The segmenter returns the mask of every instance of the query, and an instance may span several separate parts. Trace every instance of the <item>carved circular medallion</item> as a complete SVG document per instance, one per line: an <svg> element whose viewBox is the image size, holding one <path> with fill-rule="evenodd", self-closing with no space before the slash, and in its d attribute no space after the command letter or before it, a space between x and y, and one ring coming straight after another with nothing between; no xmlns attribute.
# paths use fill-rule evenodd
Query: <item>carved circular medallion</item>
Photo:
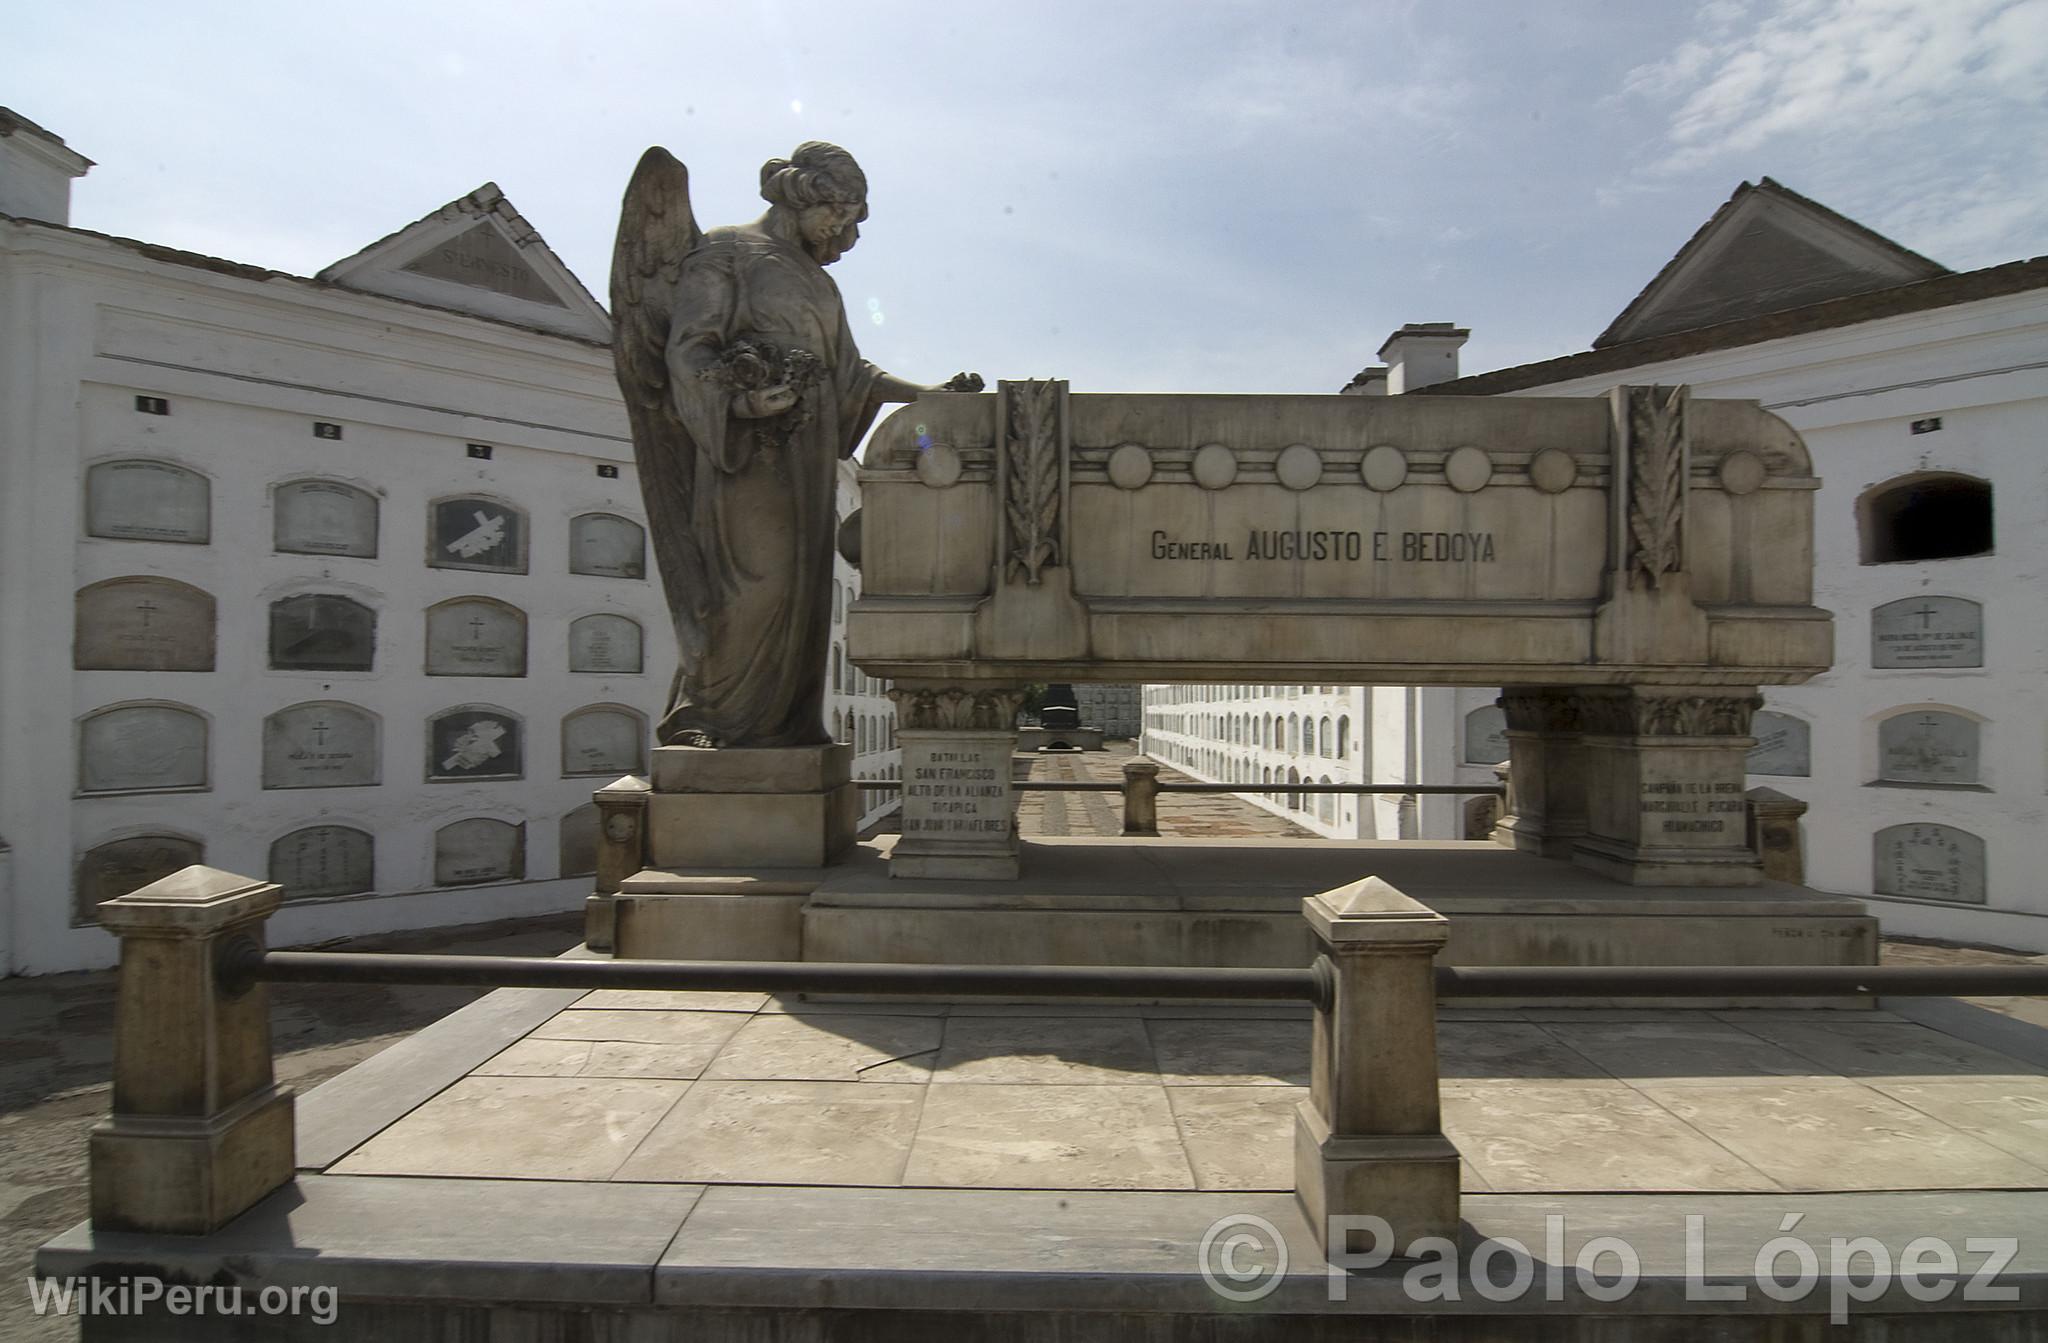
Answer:
<svg viewBox="0 0 2048 1343"><path fill-rule="evenodd" d="M1205 489L1219 490L1228 486L1235 480L1238 468L1236 458L1230 449L1221 444L1211 443L1200 447L1193 457L1191 469L1194 480Z"/></svg>
<svg viewBox="0 0 2048 1343"><path fill-rule="evenodd" d="M1461 492L1474 492L1486 486L1492 476L1493 466L1487 453L1478 447L1467 445L1453 450L1446 459L1444 469L1446 481L1453 488Z"/></svg>
<svg viewBox="0 0 2048 1343"><path fill-rule="evenodd" d="M862 510L856 507L841 523L837 533L836 545L839 555L853 568L858 571L861 566Z"/></svg>
<svg viewBox="0 0 2048 1343"><path fill-rule="evenodd" d="M1304 444L1297 443L1288 446L1279 453L1275 462L1275 473L1279 483L1291 490L1304 491L1319 483L1322 473L1321 457L1314 449Z"/></svg>
<svg viewBox="0 0 2048 1343"><path fill-rule="evenodd" d="M1723 457L1719 469L1719 477L1723 490L1730 494L1743 495L1753 492L1761 486L1767 474L1765 463L1755 454L1747 451L1738 451Z"/></svg>
<svg viewBox="0 0 2048 1343"><path fill-rule="evenodd" d="M1106 469L1109 478L1114 485L1125 490L1136 490L1148 483L1153 474L1154 467L1149 451L1141 445L1134 443L1124 443L1113 450L1107 461Z"/></svg>
<svg viewBox="0 0 2048 1343"><path fill-rule="evenodd" d="M957 483L963 473L963 462L958 450L949 444L936 442L919 449L915 464L915 471L920 480L930 488L945 489Z"/></svg>
<svg viewBox="0 0 2048 1343"><path fill-rule="evenodd" d="M1573 484L1578 474L1577 460L1569 453L1552 447L1541 452L1529 463L1528 474L1533 486L1543 492L1553 494L1561 493Z"/></svg>
<svg viewBox="0 0 2048 1343"><path fill-rule="evenodd" d="M1378 445L1368 450L1361 463L1360 470L1363 481L1372 490L1383 493L1397 489L1405 480L1408 468L1405 454L1399 449L1390 445Z"/></svg>

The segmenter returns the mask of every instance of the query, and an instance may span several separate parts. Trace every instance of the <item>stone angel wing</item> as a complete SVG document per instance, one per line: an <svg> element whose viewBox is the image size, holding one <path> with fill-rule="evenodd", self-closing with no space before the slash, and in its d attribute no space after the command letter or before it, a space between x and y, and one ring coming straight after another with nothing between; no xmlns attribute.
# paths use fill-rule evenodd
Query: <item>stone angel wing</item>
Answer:
<svg viewBox="0 0 2048 1343"><path fill-rule="evenodd" d="M610 281L615 367L631 424L635 456L656 557L685 661L693 662L704 653L705 623L725 584L713 580L704 538L696 522L701 454L677 412L666 354L683 261L703 240L690 204L687 167L659 145L645 151L628 185L622 205Z"/></svg>

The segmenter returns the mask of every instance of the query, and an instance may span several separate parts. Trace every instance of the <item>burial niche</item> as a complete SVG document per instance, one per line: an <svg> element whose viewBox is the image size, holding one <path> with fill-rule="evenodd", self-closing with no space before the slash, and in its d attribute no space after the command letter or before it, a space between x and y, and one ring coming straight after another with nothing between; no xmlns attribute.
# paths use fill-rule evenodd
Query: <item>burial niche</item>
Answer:
<svg viewBox="0 0 2048 1343"><path fill-rule="evenodd" d="M279 552L374 558L378 551L379 504L374 494L343 482L323 479L306 479L279 484L273 492L274 549Z"/></svg>
<svg viewBox="0 0 2048 1343"><path fill-rule="evenodd" d="M645 535L640 525L626 518L606 513L588 513L574 517L570 524L570 572L580 574L638 579L645 577Z"/></svg>
<svg viewBox="0 0 2048 1343"><path fill-rule="evenodd" d="M270 715L264 722L262 784L265 789L323 788L376 785L380 779L379 724L374 714L347 703L324 701L294 705Z"/></svg>
<svg viewBox="0 0 2048 1343"><path fill-rule="evenodd" d="M83 670L212 671L215 667L216 606L213 597L200 588L166 578L135 576L110 579L79 589L75 599L73 668Z"/></svg>
<svg viewBox="0 0 2048 1343"><path fill-rule="evenodd" d="M1755 775L1810 777L1810 724L1796 715L1760 709L1753 716L1751 732L1756 743L1747 754L1746 772Z"/></svg>
<svg viewBox="0 0 2048 1343"><path fill-rule="evenodd" d="M1924 596L1888 602L1873 608L1871 665L1875 669L1974 668L1983 667L1983 612L1980 603L1964 598L1943 596Z"/></svg>
<svg viewBox="0 0 2048 1343"><path fill-rule="evenodd" d="M600 813L595 803L586 803L565 814L560 820L558 842L559 876L565 878L595 875L597 867Z"/></svg>
<svg viewBox="0 0 2048 1343"><path fill-rule="evenodd" d="M571 622L568 636L569 672L576 673L640 674L643 670L643 631L638 622L621 615L601 613L581 617Z"/></svg>
<svg viewBox="0 0 2048 1343"><path fill-rule="evenodd" d="M1493 765L1505 762L1509 754L1504 710L1499 705L1483 705L1465 714L1463 762L1468 764Z"/></svg>
<svg viewBox="0 0 2048 1343"><path fill-rule="evenodd" d="M1857 505L1862 564L1876 564L1939 560L1992 553L1993 545L1993 496L1991 482L1957 473L1921 472L1887 481L1867 491Z"/></svg>
<svg viewBox="0 0 2048 1343"><path fill-rule="evenodd" d="M429 608L426 614L426 675L436 676L524 677L526 673L527 625L525 613L515 606L488 598L468 597L448 600Z"/></svg>
<svg viewBox="0 0 2048 1343"><path fill-rule="evenodd" d="M295 830L274 842L269 850L269 879L282 886L285 900L356 894L371 891L374 886L374 839L369 833L343 825L318 825Z"/></svg>
<svg viewBox="0 0 2048 1343"><path fill-rule="evenodd" d="M1893 825L1878 831L1874 837L1873 891L1877 894L1979 904L1987 902L1985 841L1970 832L1936 822Z"/></svg>
<svg viewBox="0 0 2048 1343"><path fill-rule="evenodd" d="M78 862L74 884L72 926L89 926L97 922L97 907L108 900L133 891L184 868L204 861L204 845L200 841L172 834L147 834L108 841L85 852Z"/></svg>
<svg viewBox="0 0 2048 1343"><path fill-rule="evenodd" d="M1962 714L1936 709L1918 709L1897 713L1883 720L1878 726L1880 782L1941 786L1974 785L1979 781L1979 722Z"/></svg>
<svg viewBox="0 0 2048 1343"><path fill-rule="evenodd" d="M524 875L524 826L490 818L471 818L440 827L435 836L434 881L439 887L521 879Z"/></svg>
<svg viewBox="0 0 2048 1343"><path fill-rule="evenodd" d="M428 781L454 781L476 779L516 779L523 776L523 723L515 714L492 706L466 705L447 710L428 721Z"/></svg>
<svg viewBox="0 0 2048 1343"><path fill-rule="evenodd" d="M526 516L522 510L497 500L477 497L463 497L437 501L430 506L428 562L432 567L518 573L527 572L526 539Z"/></svg>
<svg viewBox="0 0 2048 1343"><path fill-rule="evenodd" d="M344 595L312 593L287 597L272 603L270 610L269 663L273 670L340 671L368 671L374 668L377 616L373 609Z"/></svg>
<svg viewBox="0 0 2048 1343"><path fill-rule="evenodd" d="M186 706L162 703L144 703L110 707L88 716L80 725L79 760L79 792L90 793L198 789L207 787L208 720Z"/></svg>
<svg viewBox="0 0 2048 1343"><path fill-rule="evenodd" d="M636 711L617 705L600 705L579 710L565 717L562 723L562 776L638 774L645 771L645 745L648 731L645 718Z"/></svg>
<svg viewBox="0 0 2048 1343"><path fill-rule="evenodd" d="M135 459L97 463L87 473L86 530L93 537L205 545L210 539L210 487L206 476L169 462Z"/></svg>

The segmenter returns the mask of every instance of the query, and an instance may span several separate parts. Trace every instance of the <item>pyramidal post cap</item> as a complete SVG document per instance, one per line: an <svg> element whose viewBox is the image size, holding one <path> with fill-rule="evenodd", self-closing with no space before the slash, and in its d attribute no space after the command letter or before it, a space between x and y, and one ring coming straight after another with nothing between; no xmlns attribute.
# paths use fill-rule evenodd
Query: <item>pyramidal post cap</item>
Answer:
<svg viewBox="0 0 2048 1343"><path fill-rule="evenodd" d="M1303 899L1303 915L1326 943L1443 943L1448 937L1448 920L1377 876L1368 877Z"/></svg>
<svg viewBox="0 0 2048 1343"><path fill-rule="evenodd" d="M281 903L281 885L195 863L97 907L100 925L117 934L138 934L177 937L203 936L240 923L269 916Z"/></svg>

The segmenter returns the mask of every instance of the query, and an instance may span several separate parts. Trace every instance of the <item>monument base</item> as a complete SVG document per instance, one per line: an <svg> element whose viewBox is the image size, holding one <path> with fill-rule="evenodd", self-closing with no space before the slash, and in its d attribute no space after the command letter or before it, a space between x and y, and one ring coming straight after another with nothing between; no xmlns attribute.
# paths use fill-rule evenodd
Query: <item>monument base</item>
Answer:
<svg viewBox="0 0 2048 1343"><path fill-rule="evenodd" d="M703 868L814 868L829 865L853 845L858 829L859 796L851 777L852 747L837 745L765 749L714 749L678 746L656 748L652 763L653 794L649 800L647 853L651 867L666 872Z"/></svg>
<svg viewBox="0 0 2048 1343"><path fill-rule="evenodd" d="M1312 1103L1304 1101L1296 1106L1294 1134L1297 1199L1311 1226L1321 1226L1332 1209L1369 1209L1389 1225L1393 1246L1406 1248L1422 1237L1457 1238L1459 1225L1460 1157L1457 1149L1442 1133L1399 1137L1351 1137L1334 1135Z"/></svg>

